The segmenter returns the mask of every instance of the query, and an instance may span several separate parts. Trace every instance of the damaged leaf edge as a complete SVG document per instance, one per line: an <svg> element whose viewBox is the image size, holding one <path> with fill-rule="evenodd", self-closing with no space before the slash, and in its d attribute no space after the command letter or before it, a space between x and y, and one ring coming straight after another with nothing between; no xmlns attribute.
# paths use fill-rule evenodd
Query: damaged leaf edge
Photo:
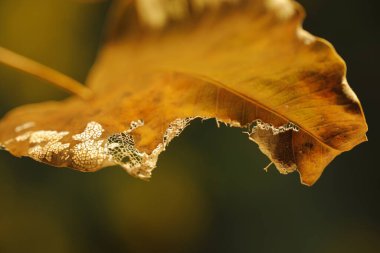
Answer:
<svg viewBox="0 0 380 253"><path fill-rule="evenodd" d="M149 154L142 152L135 148L133 138L130 134L134 128L132 125L137 123L133 121L130 129L122 133L117 133L110 136L105 148L107 155L110 155L112 161L121 166L130 174L135 177L145 180L149 179L153 170L157 166L158 157L166 148L173 139L179 136L186 127L190 125L190 122L196 119L207 120L213 118L207 118L199 116L194 117L180 118L175 120L170 123L162 139L162 142ZM239 127L246 131L242 131L250 136L258 130L271 131L273 135L275 135L289 131L299 132L298 126L291 122L289 122L281 126L276 127L269 123L266 123L259 119L257 119L243 126L238 121L232 121L228 122L215 118L218 126L221 122L230 127ZM288 170L277 168L283 174L287 174L296 170L295 166L294 169ZM137 127L143 126L141 119ZM128 158L128 162L123 162L124 158ZM115 151L114 148L119 148L120 151ZM251 137L250 140L254 141Z"/></svg>
<svg viewBox="0 0 380 253"><path fill-rule="evenodd" d="M10 143L14 141L19 142L30 140L28 142L35 145L29 148L29 157L39 162L48 163L51 161L53 155L67 160L71 157L75 169L84 172L93 172L105 167L119 165L131 175L142 180L147 180L151 179L152 171L156 168L159 155L167 148L169 144L174 138L179 136L182 132L193 120L198 119L204 120L215 119L218 127L222 123L229 127L237 127L243 129L243 133L248 135L250 140L255 141L251 136L258 130L270 131L275 135L289 131L299 132L299 127L291 122L285 124L277 127L258 119L242 126L238 121L227 121L216 118L210 118L198 116L194 117L179 118L171 122L162 137L162 142L149 154L140 151L136 148L132 134L135 129L144 125L143 120L131 121L130 128L125 131L109 135L106 140L98 138L102 137L103 127L98 123L93 121L88 123L86 127L82 133L73 135L71 138L80 142L70 149L70 145L60 142L63 136L70 134L65 131L60 132L51 130L28 131L6 142ZM81 161L80 156L84 151L89 152L96 151L91 157L91 161ZM281 174L286 174L296 171L296 166L294 169L286 170L276 167ZM33 125L30 123L26 123L16 128L20 131L22 126ZM1 149L8 151L5 144L0 143ZM272 160L271 155L259 149L266 155Z"/></svg>

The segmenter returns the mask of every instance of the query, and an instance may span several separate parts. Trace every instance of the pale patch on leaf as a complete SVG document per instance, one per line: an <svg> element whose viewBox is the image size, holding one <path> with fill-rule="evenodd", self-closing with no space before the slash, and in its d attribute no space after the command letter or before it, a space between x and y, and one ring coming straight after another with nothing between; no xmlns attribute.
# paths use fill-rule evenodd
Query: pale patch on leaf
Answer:
<svg viewBox="0 0 380 253"><path fill-rule="evenodd" d="M23 124L19 126L18 125L15 129L15 132L20 132L24 130L28 129L35 126L35 122L27 122Z"/></svg>
<svg viewBox="0 0 380 253"><path fill-rule="evenodd" d="M295 10L292 5L289 4L289 0L266 0L265 3L266 8L273 12L277 15L279 19L286 20L290 18L295 14Z"/></svg>
<svg viewBox="0 0 380 253"><path fill-rule="evenodd" d="M106 152L103 146L104 140L99 140L104 130L100 124L92 121L88 123L85 129L82 133L78 134L72 136L72 139L81 143L76 144L72 150L71 149L73 165L77 168L83 170L90 170L98 167L102 165L104 161L107 157Z"/></svg>
<svg viewBox="0 0 380 253"><path fill-rule="evenodd" d="M61 132L53 131L36 131L34 132L30 131L15 137L15 139L8 140L8 144L13 141L18 142L23 142L28 141L30 146L31 146L28 150L28 155L36 160L40 161L44 159L51 163L53 154L58 155L66 150L70 147L70 143L63 143L59 140L70 133L66 131ZM22 131L24 129L34 126L34 123L32 126L28 122L22 125L23 127L17 131L16 127L16 132ZM28 125L29 124L29 127L24 127Z"/></svg>

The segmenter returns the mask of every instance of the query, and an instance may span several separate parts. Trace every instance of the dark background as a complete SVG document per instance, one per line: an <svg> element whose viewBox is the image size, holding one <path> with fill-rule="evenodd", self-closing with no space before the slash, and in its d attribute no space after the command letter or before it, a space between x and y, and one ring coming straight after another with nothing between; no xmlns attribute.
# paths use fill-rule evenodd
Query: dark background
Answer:
<svg viewBox="0 0 380 253"><path fill-rule="evenodd" d="M286 176L281 175L272 167L267 174L262 170L269 162L238 129L217 128L214 122L195 122L162 154L152 180L148 183L134 179L118 168L107 169L91 174L85 174L66 169L55 169L25 158L17 159L5 152L0 153L0 253L83 252L241 252L380 253L380 172L378 163L380 138L379 129L379 56L380 35L377 0L302 0L308 14L304 25L307 30L332 42L348 66L348 81L362 102L369 126L369 141L338 157L330 164L319 181L311 188L301 185L297 173ZM108 3L85 4L73 1L23 0L0 0L0 45L30 57L83 81L96 55ZM65 93L30 77L0 66L0 117L9 109L23 104L67 97Z"/></svg>

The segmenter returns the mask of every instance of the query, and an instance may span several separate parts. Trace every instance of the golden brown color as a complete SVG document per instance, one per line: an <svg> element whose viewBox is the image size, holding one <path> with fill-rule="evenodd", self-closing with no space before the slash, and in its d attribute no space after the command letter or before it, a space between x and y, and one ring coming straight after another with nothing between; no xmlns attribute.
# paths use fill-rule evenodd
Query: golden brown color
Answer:
<svg viewBox="0 0 380 253"><path fill-rule="evenodd" d="M50 102L17 108L8 114L0 123L0 142L2 146L16 156L30 156L37 160L57 166L65 166L84 171L93 171L112 164L120 164L133 175L142 178L148 178L157 161L157 157L169 142L195 117L216 119L232 126L243 127L282 173L298 171L304 184L311 185L318 179L326 166L339 154L366 140L367 127L359 101L347 83L345 77L346 66L329 43L311 35L300 28L304 13L299 5L286 0L228 1L215 5L211 3L216 1L179 1L176 7L167 7L169 3L163 0L157 10L146 8L148 0L116 2L110 16L107 40L101 51L88 79L88 86L95 94L88 102L73 97L61 102Z"/></svg>

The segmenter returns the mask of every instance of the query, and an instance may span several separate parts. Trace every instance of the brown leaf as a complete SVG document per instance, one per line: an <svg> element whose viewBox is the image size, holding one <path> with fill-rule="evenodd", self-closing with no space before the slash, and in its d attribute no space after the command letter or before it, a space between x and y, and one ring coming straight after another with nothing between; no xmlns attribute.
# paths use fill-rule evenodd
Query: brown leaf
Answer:
<svg viewBox="0 0 380 253"><path fill-rule="evenodd" d="M0 124L0 143L15 156L28 156L51 165L69 167L83 171L94 171L113 164L120 164L131 174L140 178L149 178L159 155L174 137L178 135L194 118L214 118L231 126L243 128L282 173L298 171L304 184L311 185L317 180L326 166L339 154L366 140L367 127L359 101L347 83L345 76L346 66L329 43L306 32L300 27L305 13L298 4L286 0L224 1L199 0L183 1L161 1L157 7L149 0L116 2L110 16L107 41L103 47L88 79L88 85L95 95L87 101L72 97L62 102L49 102L17 108L4 117Z"/></svg>

